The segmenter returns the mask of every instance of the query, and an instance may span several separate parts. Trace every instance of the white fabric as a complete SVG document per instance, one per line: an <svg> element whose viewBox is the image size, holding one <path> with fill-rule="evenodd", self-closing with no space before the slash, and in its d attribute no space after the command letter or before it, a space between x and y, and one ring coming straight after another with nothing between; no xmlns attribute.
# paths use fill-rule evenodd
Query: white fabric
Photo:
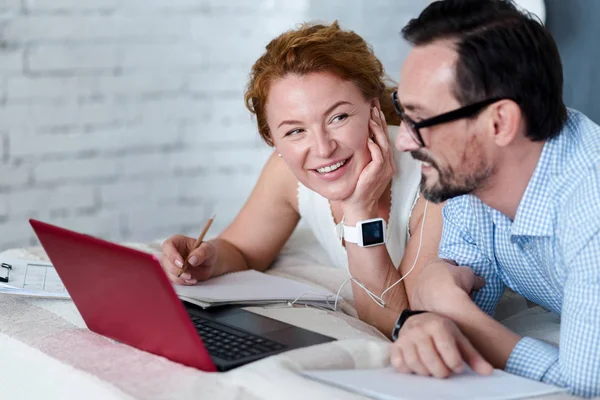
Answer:
<svg viewBox="0 0 600 400"><path fill-rule="evenodd" d="M393 263L397 269L403 256L408 237L408 230L411 211L419 190L419 185L421 177L420 162L413 159L409 153L393 152L397 171L392 181L391 207L386 233L386 247ZM338 268L347 269L348 264L346 251L338 238L336 231L336 226L328 199L298 183L298 198L299 210L301 217L306 223L329 256L330 264ZM390 142L392 146L399 128L391 125L388 130L390 135Z"/></svg>
<svg viewBox="0 0 600 400"><path fill-rule="evenodd" d="M183 399L290 400L323 399L358 400L364 397L303 378L296 371L307 369L379 368L388 365L388 340L374 328L353 317L356 313L353 307L351 287L347 286L341 294L348 300L343 303L343 313L310 308L268 307L253 307L249 310L340 339L338 341L292 351L247 365L226 373L207 373L186 367L118 343L88 331L72 301L39 299L0 295L0 366L3 382L0 388L0 398L42 398L46 400L80 398L165 400ZM319 285L330 290L337 289L346 278L346 271L320 263L319 259L327 256L308 229L302 227L294 233L269 273ZM541 318L530 319L525 316L524 303L511 298L502 309L505 316L511 315L510 309L522 312L510 321L529 334L535 332L546 338L557 337L558 322ZM38 249L16 249L2 253L0 257L44 259L44 253ZM155 252L161 247L155 243L131 245L139 249ZM542 317L548 313L538 307L530 309L535 316ZM547 400L573 399L566 395L542 397Z"/></svg>

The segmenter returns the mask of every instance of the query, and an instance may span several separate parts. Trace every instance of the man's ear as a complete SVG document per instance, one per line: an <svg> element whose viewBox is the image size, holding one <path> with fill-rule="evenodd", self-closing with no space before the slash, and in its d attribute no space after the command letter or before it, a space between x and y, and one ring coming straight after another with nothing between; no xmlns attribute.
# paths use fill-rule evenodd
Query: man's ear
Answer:
<svg viewBox="0 0 600 400"><path fill-rule="evenodd" d="M506 99L493 104L492 114L492 118L494 142L501 147L505 147L511 144L515 139L522 128L522 113L518 104L511 100Z"/></svg>

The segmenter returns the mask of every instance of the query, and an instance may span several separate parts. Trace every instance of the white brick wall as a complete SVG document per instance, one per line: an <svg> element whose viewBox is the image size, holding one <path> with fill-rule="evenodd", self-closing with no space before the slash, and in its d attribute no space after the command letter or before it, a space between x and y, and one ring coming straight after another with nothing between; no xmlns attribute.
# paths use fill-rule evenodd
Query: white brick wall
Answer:
<svg viewBox="0 0 600 400"><path fill-rule="evenodd" d="M300 22L316 19L329 22L337 18L344 28L353 29L370 41L392 77L396 77L407 48L398 32L409 17L416 14L429 0L316 0L0 0L0 250L37 243L26 219L33 217L117 241L144 241L180 232L196 235L210 212L219 213L211 233L216 233L232 219L246 199L271 151L261 142L251 116L244 107L242 94L250 68L270 38Z"/></svg>

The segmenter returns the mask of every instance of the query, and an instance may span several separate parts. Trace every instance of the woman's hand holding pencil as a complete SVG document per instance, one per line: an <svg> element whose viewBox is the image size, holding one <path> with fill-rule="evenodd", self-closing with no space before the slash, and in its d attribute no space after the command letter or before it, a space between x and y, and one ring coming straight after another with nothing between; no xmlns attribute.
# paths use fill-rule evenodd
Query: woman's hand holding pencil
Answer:
<svg viewBox="0 0 600 400"><path fill-rule="evenodd" d="M197 239L180 235L173 235L163 242L162 247L162 252L161 263L170 280L176 284L192 285L200 281L209 279L213 274L216 255L216 248L209 242L203 242L204 238L214 219L214 213L210 218Z"/></svg>

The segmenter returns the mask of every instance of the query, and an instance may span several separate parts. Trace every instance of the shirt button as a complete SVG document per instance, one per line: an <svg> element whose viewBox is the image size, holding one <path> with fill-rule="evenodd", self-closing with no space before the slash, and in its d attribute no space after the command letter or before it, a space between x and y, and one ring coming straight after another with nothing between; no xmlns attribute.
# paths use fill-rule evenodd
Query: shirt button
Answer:
<svg viewBox="0 0 600 400"><path fill-rule="evenodd" d="M528 251L532 249L532 245L530 243L526 243L523 245L523 249Z"/></svg>

